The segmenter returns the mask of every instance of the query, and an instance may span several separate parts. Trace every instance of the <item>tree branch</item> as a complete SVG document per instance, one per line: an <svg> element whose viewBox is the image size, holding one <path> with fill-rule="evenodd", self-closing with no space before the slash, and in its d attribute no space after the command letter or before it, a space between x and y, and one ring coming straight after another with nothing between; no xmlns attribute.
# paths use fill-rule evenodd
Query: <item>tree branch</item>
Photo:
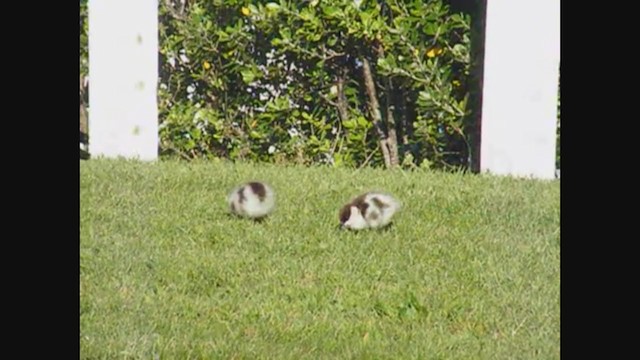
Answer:
<svg viewBox="0 0 640 360"><path fill-rule="evenodd" d="M379 137L379 144L383 154L385 165L387 168L391 167L391 161L388 147L387 146L387 135L382 126L382 118L380 110L380 106L378 100L369 61L365 56L362 61L363 63L363 75L365 83L365 87L369 100L369 107L371 114L373 124Z"/></svg>

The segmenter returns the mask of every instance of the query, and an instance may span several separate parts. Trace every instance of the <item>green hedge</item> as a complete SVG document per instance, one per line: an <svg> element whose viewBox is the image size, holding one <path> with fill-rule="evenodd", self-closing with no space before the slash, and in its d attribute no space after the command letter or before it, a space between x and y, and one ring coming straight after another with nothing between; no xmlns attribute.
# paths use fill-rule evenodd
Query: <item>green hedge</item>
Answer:
<svg viewBox="0 0 640 360"><path fill-rule="evenodd" d="M160 71L159 99L161 147L163 155L176 155L185 158L227 158L286 163L329 164L336 166L388 166L454 168L467 165L470 149L465 132L470 112L467 104L469 84L470 16L452 12L445 1L406 1L325 0L285 1L196 0L187 2L159 1ZM86 56L86 36L81 35L81 58ZM81 1L81 13L86 11L86 1ZM81 60L81 71L86 71L86 61Z"/></svg>

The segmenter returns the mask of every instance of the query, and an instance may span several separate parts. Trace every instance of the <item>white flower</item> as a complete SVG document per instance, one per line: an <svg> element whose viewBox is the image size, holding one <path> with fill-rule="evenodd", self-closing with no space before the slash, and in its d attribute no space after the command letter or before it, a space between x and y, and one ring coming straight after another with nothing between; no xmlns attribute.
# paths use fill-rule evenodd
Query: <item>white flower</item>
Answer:
<svg viewBox="0 0 640 360"><path fill-rule="evenodd" d="M289 129L288 132L291 137L295 137L299 135L299 133L297 129L292 127L292 128Z"/></svg>
<svg viewBox="0 0 640 360"><path fill-rule="evenodd" d="M190 94L194 92L195 90L195 86L192 84L187 87L187 92Z"/></svg>
<svg viewBox="0 0 640 360"><path fill-rule="evenodd" d="M273 154L276 150L275 146L271 145L268 149L268 153L271 154Z"/></svg>
<svg viewBox="0 0 640 360"><path fill-rule="evenodd" d="M185 49L181 49L180 51L180 55L179 56L180 60L184 63L188 63L189 62L189 58L186 55L186 51Z"/></svg>

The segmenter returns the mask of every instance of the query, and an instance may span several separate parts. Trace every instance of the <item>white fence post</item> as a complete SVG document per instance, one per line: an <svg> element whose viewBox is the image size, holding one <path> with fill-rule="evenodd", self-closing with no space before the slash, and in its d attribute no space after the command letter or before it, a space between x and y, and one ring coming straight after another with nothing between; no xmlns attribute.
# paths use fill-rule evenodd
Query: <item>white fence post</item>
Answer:
<svg viewBox="0 0 640 360"><path fill-rule="evenodd" d="M555 173L557 102L560 56L560 0L488 0L485 39L484 79L481 136L481 171L497 174L552 179Z"/></svg>
<svg viewBox="0 0 640 360"><path fill-rule="evenodd" d="M157 0L90 0L88 4L89 32L89 75L90 79L89 104L89 149L92 156L136 158L142 160L156 160L158 155L158 120L157 97L158 61L158 7Z"/></svg>

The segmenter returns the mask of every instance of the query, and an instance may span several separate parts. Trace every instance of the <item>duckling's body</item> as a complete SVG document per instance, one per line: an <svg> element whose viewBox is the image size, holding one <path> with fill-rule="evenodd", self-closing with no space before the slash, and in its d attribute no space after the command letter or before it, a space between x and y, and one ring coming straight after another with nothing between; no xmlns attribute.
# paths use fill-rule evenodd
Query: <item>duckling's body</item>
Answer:
<svg viewBox="0 0 640 360"><path fill-rule="evenodd" d="M390 224L394 215L401 207L401 203L392 196L385 193L372 191L360 195L354 198L348 203L341 208L339 215L341 227L352 230L360 230L368 228L382 228Z"/></svg>
<svg viewBox="0 0 640 360"><path fill-rule="evenodd" d="M271 187L265 183L257 181L252 181L235 188L229 195L227 199L231 212L239 216L257 219L263 218L271 213L275 206L275 193Z"/></svg>

